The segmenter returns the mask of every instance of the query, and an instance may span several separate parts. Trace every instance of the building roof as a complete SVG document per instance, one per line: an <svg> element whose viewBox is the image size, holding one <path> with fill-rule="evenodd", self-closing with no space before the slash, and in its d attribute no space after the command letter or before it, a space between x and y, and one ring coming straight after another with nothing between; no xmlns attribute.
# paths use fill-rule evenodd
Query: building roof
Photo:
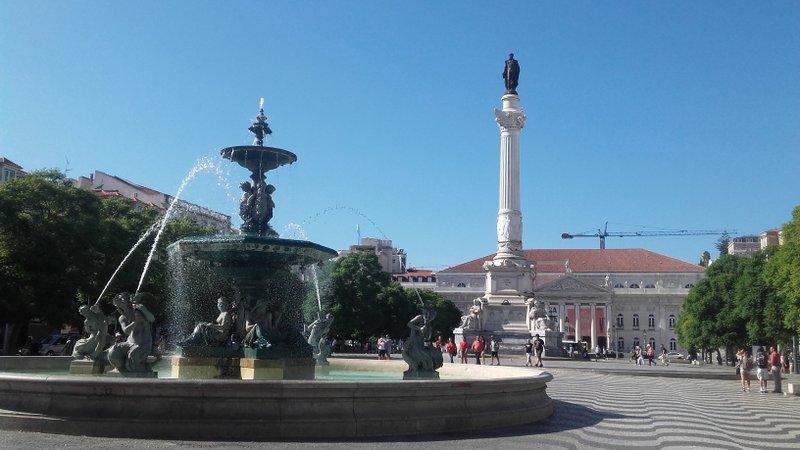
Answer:
<svg viewBox="0 0 800 450"><path fill-rule="evenodd" d="M431 270L427 269L408 268L406 272L400 273L392 274L393 277L399 277L403 276L410 277L414 276L421 277L419 276L426 277L435 276L435 272Z"/></svg>
<svg viewBox="0 0 800 450"><path fill-rule="evenodd" d="M20 170L22 170L22 167L8 159L4 157L0 157L0 164L4 165L8 165Z"/></svg>
<svg viewBox="0 0 800 450"><path fill-rule="evenodd" d="M581 273L701 273L705 271L703 267L643 249L529 249L524 251L525 257L530 260L535 261L537 265L537 271L541 273L566 272L565 262L569 260L569 268L572 272ZM481 258L447 268L442 273L484 273L483 263L492 259L496 254L491 254Z"/></svg>

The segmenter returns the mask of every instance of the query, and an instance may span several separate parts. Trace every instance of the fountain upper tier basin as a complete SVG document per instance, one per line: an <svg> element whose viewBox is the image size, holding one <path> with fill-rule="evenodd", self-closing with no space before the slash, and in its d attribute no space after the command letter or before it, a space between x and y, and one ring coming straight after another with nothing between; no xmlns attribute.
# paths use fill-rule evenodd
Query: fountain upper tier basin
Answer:
<svg viewBox="0 0 800 450"><path fill-rule="evenodd" d="M171 251L179 250L184 255L200 260L225 265L247 266L284 267L295 265L308 265L323 262L338 256L338 252L330 248L308 241L243 234L241 235L219 235L195 236L184 238L172 244L167 248Z"/></svg>
<svg viewBox="0 0 800 450"><path fill-rule="evenodd" d="M225 158L236 162L243 167L255 173L263 173L276 168L287 164L291 164L297 161L297 156L292 152L279 148L260 146L235 146L225 148L220 151L221 155Z"/></svg>

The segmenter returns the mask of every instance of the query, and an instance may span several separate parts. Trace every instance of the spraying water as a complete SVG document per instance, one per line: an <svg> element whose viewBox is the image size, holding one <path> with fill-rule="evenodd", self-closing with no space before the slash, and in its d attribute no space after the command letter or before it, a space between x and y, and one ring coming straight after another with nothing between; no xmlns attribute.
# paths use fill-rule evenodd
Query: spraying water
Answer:
<svg viewBox="0 0 800 450"><path fill-rule="evenodd" d="M317 263L310 265L310 268L315 288L316 295L318 302L318 307L320 312L322 311L321 296L317 271ZM305 231L301 225L294 223L290 223L286 225L286 228L293 232L294 236L304 240L308 240Z"/></svg>
<svg viewBox="0 0 800 450"><path fill-rule="evenodd" d="M308 225L328 214L333 212L344 211L353 213L365 219L380 233L383 239L388 239L386 235L380 227L368 216L361 211L355 208L347 206L332 206L334 207L329 207L309 217L302 221L302 225Z"/></svg>
<svg viewBox="0 0 800 450"><path fill-rule="evenodd" d="M138 247L150 236L156 228L158 221L149 227L140 237L123 259L119 265L113 273L105 285L97 299L96 304L100 302L104 295L107 290L121 269L125 264Z"/></svg>
<svg viewBox="0 0 800 450"><path fill-rule="evenodd" d="M219 162L209 157L201 157L189 171L182 181L160 222L158 222L158 230L150 250L135 293L139 293L145 279L146 275L160 239L167 224L173 215L181 195L188 183L194 179L199 173L217 168L219 168Z"/></svg>

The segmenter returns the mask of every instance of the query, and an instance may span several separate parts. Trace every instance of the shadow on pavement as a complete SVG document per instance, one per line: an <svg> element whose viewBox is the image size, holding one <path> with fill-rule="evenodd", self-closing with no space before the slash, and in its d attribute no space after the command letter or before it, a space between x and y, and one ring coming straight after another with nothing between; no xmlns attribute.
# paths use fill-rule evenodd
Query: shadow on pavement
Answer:
<svg viewBox="0 0 800 450"><path fill-rule="evenodd" d="M607 419L621 419L629 417L623 414L595 410L582 405L553 399L554 411L552 416L542 421L527 425L488 430L477 430L473 432L451 433L415 436L359 439L359 442L394 442L445 441L538 435L554 433L593 426Z"/></svg>

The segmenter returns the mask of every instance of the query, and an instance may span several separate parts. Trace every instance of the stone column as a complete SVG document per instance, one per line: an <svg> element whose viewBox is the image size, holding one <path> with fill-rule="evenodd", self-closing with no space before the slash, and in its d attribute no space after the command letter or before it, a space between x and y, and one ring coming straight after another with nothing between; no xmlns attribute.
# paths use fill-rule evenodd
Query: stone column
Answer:
<svg viewBox="0 0 800 450"><path fill-rule="evenodd" d="M524 260L522 250L522 220L520 208L520 133L526 119L523 109L518 105L519 97L513 94L507 94L502 97L502 110L495 110L495 117L500 129L500 166L499 189L499 209L497 223L497 231L498 251L493 261L501 262L505 260Z"/></svg>
<svg viewBox="0 0 800 450"><path fill-rule="evenodd" d="M612 342L613 337L611 333L611 309L610 304L606 303L605 308L605 312L606 324L605 328L606 340L606 348L608 349L617 344Z"/></svg>
<svg viewBox="0 0 800 450"><path fill-rule="evenodd" d="M580 320L581 315L580 312L582 304L578 301L575 305L575 312L576 310L575 319L575 340L577 344L581 341Z"/></svg>
<svg viewBox="0 0 800 450"><path fill-rule="evenodd" d="M596 324L596 307L595 303L590 303L590 309L591 307L590 313L591 327L590 325L591 345L592 350L593 352L597 345Z"/></svg>

